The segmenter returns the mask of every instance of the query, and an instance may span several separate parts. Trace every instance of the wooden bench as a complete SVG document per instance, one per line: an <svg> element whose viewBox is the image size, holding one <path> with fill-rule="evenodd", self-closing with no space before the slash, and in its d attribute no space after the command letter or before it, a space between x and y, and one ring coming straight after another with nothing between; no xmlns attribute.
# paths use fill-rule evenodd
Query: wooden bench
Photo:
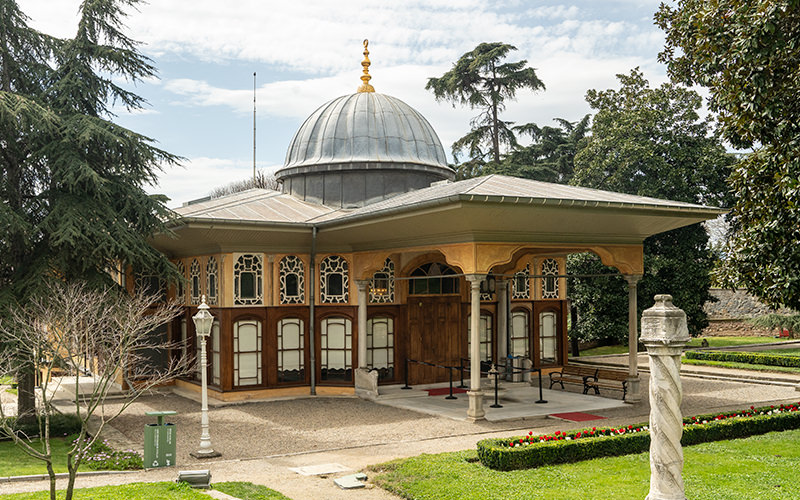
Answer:
<svg viewBox="0 0 800 500"><path fill-rule="evenodd" d="M584 387L583 393L586 394L588 390L587 379L597 379L597 368L583 366L567 365L557 372L550 372L550 390L557 382L564 389L563 382L578 384Z"/></svg>
<svg viewBox="0 0 800 500"><path fill-rule="evenodd" d="M623 371L599 368L595 375L586 379L584 394L586 394L589 388L594 389L596 395L600 395L599 388L614 389L621 389L623 392L623 399L624 401L627 393L627 380L629 376L628 372Z"/></svg>

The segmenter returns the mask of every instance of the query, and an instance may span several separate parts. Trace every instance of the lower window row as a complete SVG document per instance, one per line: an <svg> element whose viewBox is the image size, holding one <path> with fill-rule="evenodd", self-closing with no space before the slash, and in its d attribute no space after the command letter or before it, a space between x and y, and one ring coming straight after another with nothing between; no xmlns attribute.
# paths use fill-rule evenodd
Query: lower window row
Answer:
<svg viewBox="0 0 800 500"><path fill-rule="evenodd" d="M320 334L320 381L353 381L352 346L352 324L350 319L341 316L322 319ZM233 323L233 385L238 387L262 385L262 323L258 320L241 320ZM285 318L277 323L277 382L304 382L306 378L305 363L306 334L304 320L297 318ZM367 367L377 369L380 379L394 379L394 323L392 317L372 317L367 324ZM219 322L215 320L207 345L207 358L209 366L209 382L214 385L220 385L220 345ZM186 342L188 335L186 319L181 321L182 355L188 355ZM200 359L200 338L196 337L196 359ZM195 376L200 377L200 363Z"/></svg>

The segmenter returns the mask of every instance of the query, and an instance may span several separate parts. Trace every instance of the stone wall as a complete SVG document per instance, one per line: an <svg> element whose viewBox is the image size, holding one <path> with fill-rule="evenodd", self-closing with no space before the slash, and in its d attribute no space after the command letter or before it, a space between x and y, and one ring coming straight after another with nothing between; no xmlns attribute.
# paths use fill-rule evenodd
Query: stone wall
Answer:
<svg viewBox="0 0 800 500"><path fill-rule="evenodd" d="M712 289L709 293L718 300L714 302L709 301L703 307L709 318L709 326L702 332L702 336L772 336L777 333L772 330L754 327L745 321L746 319L775 312L782 314L794 314L794 310L783 308L775 311L764 304L744 290Z"/></svg>

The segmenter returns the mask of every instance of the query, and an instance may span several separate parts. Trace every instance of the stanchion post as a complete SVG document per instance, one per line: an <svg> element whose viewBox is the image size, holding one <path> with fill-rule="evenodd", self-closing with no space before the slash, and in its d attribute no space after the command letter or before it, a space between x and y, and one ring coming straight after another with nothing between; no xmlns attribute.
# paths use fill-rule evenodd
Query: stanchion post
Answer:
<svg viewBox="0 0 800 500"><path fill-rule="evenodd" d="M408 385L409 376L409 360L407 357L405 360L405 384L401 389L405 390L409 390L413 388Z"/></svg>
<svg viewBox="0 0 800 500"><path fill-rule="evenodd" d="M543 399L542 378L542 372L540 367L536 370L538 371L539 391L539 399L534 403L539 404L543 404L548 402L549 401Z"/></svg>
<svg viewBox="0 0 800 500"><path fill-rule="evenodd" d="M452 367L448 366L449 376L449 395L444 399L453 400L457 399L457 397L453 395L453 373L454 367Z"/></svg>
<svg viewBox="0 0 800 500"><path fill-rule="evenodd" d="M493 405L490 405L490 408L502 408L503 406L499 404L498 393L499 376L499 372L494 364L489 371L488 375L494 378L494 398L495 400Z"/></svg>
<svg viewBox="0 0 800 500"><path fill-rule="evenodd" d="M467 387L464 383L464 369L463 358L459 358L460 382L459 388L467 388Z"/></svg>

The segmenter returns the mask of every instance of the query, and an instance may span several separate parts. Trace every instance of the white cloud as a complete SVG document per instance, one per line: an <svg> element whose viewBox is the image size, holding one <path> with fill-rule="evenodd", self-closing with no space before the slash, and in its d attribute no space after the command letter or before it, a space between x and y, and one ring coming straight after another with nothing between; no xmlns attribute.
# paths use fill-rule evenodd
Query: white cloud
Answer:
<svg viewBox="0 0 800 500"><path fill-rule="evenodd" d="M240 180L246 179L252 175L252 164L247 160L236 160L216 158L199 157L186 160L182 166L167 168L159 177L158 185L149 187L148 192L165 194L171 198L168 207L175 208L180 206L185 202L207 196L213 189ZM278 169L276 165L257 164L257 168L272 171Z"/></svg>

